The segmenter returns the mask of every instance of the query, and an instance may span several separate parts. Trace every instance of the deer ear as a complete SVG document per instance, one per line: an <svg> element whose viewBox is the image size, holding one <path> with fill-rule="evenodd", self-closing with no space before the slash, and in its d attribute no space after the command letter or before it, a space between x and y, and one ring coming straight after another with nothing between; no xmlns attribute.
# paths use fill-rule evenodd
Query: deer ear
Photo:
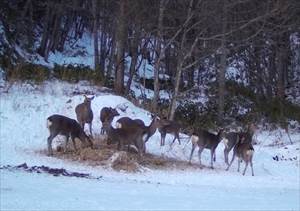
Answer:
<svg viewBox="0 0 300 211"><path fill-rule="evenodd" d="M95 96L94 96L89 99L93 100Z"/></svg>

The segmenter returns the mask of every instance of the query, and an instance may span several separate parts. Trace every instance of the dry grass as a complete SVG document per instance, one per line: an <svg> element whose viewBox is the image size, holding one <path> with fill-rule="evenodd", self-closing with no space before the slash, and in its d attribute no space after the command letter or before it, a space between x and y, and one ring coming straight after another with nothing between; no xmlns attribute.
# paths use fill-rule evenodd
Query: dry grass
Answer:
<svg viewBox="0 0 300 211"><path fill-rule="evenodd" d="M144 154L141 158L134 149L130 148L129 153L126 146L126 151L118 151L116 145L108 145L104 137L102 136L98 136L93 140L94 144L94 149L88 148L81 148L79 141L76 141L76 145L79 151L75 151L70 141L66 152L64 152L64 146L60 145L54 151L54 157L61 159L65 159L70 161L79 162L83 163L90 166L102 166L106 168L111 168L118 171L134 172L138 172L145 168L156 169L176 169L183 170L190 169L199 168L199 166L194 164L189 165L187 161L183 161L165 157L155 155L148 153ZM37 152L43 154L47 154L47 150L44 150Z"/></svg>

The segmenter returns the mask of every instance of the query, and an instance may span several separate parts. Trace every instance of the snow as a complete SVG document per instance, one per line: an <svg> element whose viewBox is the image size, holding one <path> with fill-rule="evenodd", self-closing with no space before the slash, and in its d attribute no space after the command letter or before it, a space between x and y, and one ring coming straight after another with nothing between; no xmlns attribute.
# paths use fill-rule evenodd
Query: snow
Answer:
<svg viewBox="0 0 300 211"><path fill-rule="evenodd" d="M262 190L255 188L238 188L234 187L223 189L218 187L204 186L194 186L179 184L174 184L170 185L166 184L145 183L129 180L123 182L110 180L105 178L98 181L83 179L58 177L54 177L42 175L33 175L26 173L6 172L2 172L2 178L5 182L2 188L1 201L1 209L15 209L17 204L18 209L27 210L27 209L36 210L135 210L227 210L240 209L251 210L270 210L276 203L276 210L284 210L297 209L297 206L293 206L294 201L297 201L297 189L283 189L279 191L275 188L266 188ZM265 197L274 192L267 201Z"/></svg>
<svg viewBox="0 0 300 211"><path fill-rule="evenodd" d="M119 118L126 116L143 119L147 126L151 121L149 112L137 107L122 97L109 94L106 89L90 86L85 82L74 84L57 81L48 81L41 85L21 84L7 85L0 87L1 98L0 103L0 156L1 166L10 165L18 165L26 162L28 166L42 165L90 174L95 177L103 176L100 180L64 177L55 177L45 174L30 173L14 170L12 171L1 169L1 198L0 209L36 210L99 210L126 209L195 210L300 210L299 163L300 134L298 129L289 131L294 144L290 144L288 137L284 130L267 131L262 128L255 134L255 138L259 144L254 146L255 150L254 159L254 177L251 176L249 168L244 177L237 171L237 160L227 172L223 155L224 144L220 143L217 149L217 159L214 170L207 168L191 168L187 170L175 169L164 170L146 169L139 173L118 172L98 166L87 166L81 163L63 160L39 154L35 151L46 149L46 140L49 134L46 125L46 118L55 113L62 114L75 119L75 106L83 101L83 96L74 93L92 92L96 97L92 102L92 109L94 113L93 132L99 135L101 124L99 117L101 108L105 106L117 107L120 114ZM170 144L174 136L168 134L166 139L167 145L160 148L160 137L157 131L147 143L147 151L154 154L187 161L192 147L187 135L181 134L182 142L181 146L176 142L172 147ZM209 150L204 150L202 154L202 163L209 167L210 155ZM192 162L198 164L197 152L194 154ZM126 112L120 111L121 107L127 107ZM58 137L54 140L54 144L62 138ZM274 160L275 155L280 159Z"/></svg>
<svg viewBox="0 0 300 211"><path fill-rule="evenodd" d="M88 33L84 33L82 38L77 41L77 42L73 44L76 45L76 50L72 49L70 45L66 45L66 48L63 53L59 52L52 52L50 53L48 61L51 67L53 67L55 63L61 65L71 64L75 66L79 64L89 66L92 68L94 67L94 58L93 45L93 41L92 37ZM77 51L85 52L80 55L76 54L75 53L75 52L79 52Z"/></svg>

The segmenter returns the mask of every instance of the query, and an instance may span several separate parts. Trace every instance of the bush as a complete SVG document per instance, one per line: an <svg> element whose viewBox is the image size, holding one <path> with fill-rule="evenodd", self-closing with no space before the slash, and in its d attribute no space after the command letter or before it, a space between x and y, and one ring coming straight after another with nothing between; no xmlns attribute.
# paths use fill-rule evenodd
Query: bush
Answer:
<svg viewBox="0 0 300 211"><path fill-rule="evenodd" d="M103 84L104 80L103 76L98 73L90 68L89 66L81 64L79 65L70 65L72 64L66 65L61 65L55 64L53 70L53 76L58 79L63 80L70 82L76 83L80 81L81 80L85 80L90 81L96 84Z"/></svg>
<svg viewBox="0 0 300 211"><path fill-rule="evenodd" d="M198 130L200 128L215 128L216 126L216 121L217 117L216 112L213 112L213 109L208 109L208 107L206 107L201 103L196 103L192 101L186 100L182 102L181 102L179 106L176 108L175 115L175 120L179 122L183 125L183 128L186 128L187 131L190 132L194 130Z"/></svg>
<svg viewBox="0 0 300 211"><path fill-rule="evenodd" d="M38 83L40 83L48 79L49 79L50 73L49 69L46 67L42 65L33 64L29 63L22 63L12 67L14 68L7 69L6 74L7 79L10 80L32 81Z"/></svg>

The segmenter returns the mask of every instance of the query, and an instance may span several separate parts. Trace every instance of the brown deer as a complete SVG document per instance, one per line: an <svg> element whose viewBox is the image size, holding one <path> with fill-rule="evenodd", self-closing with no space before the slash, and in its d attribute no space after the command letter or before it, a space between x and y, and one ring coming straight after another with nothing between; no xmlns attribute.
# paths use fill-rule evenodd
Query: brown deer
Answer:
<svg viewBox="0 0 300 211"><path fill-rule="evenodd" d="M118 120L117 121L117 127L127 129L127 128L136 127L138 126L147 131L147 135L145 139L145 143L148 141L151 136L155 133L158 126L159 119L158 118L156 115L152 115L152 119L153 118L149 126L145 126L144 121L140 119L136 119L132 120L131 118L127 117L123 117Z"/></svg>
<svg viewBox="0 0 300 211"><path fill-rule="evenodd" d="M225 134L224 145L225 145L224 152L225 163L228 165L229 165L228 161L228 157L229 153L234 147L238 142L239 140L239 136L247 136L252 137L247 139L249 142L251 139L251 144L253 139L254 138L252 138L257 128L254 124L250 124L248 127L246 132L230 132Z"/></svg>
<svg viewBox="0 0 300 211"><path fill-rule="evenodd" d="M229 153L237 143L239 138L239 133L237 132L229 132L224 135L225 139L224 137L224 146L225 144L224 152L224 156L225 162L228 166L229 165L228 158Z"/></svg>
<svg viewBox="0 0 300 211"><path fill-rule="evenodd" d="M249 162L251 167L252 172L252 176L254 176L253 165L253 161L252 163L254 153L254 149L252 143L252 139L253 135L250 131L245 133L240 133L238 138L238 142L234 147L233 152L233 156L231 161L226 170L228 171L234 160L237 155L238 159L238 173L240 169L240 164L243 160L245 163L245 168L243 172L243 174L244 176L248 166Z"/></svg>
<svg viewBox="0 0 300 211"><path fill-rule="evenodd" d="M78 122L84 130L84 127L86 123L89 124L90 135L92 136L92 126L93 116L93 112L91 108L91 102L94 98L94 96L90 98L85 95L84 94L84 98L85 98L83 103L77 105L75 109L76 114Z"/></svg>
<svg viewBox="0 0 300 211"><path fill-rule="evenodd" d="M78 138L85 146L90 145L88 146L93 147L93 143L90 138L86 135L83 129L76 120L60 115L54 114L56 115L49 116L47 119L47 126L49 130L50 134L50 135L47 140L48 144L48 155L53 155L52 146L52 141L58 134L62 135L66 137L65 150L66 151L67 146L69 138L70 135L73 143L73 145L75 150L77 150L75 142L75 138Z"/></svg>
<svg viewBox="0 0 300 211"><path fill-rule="evenodd" d="M197 145L199 148L198 154L199 158L200 166L202 168L201 158L201 154L202 152L205 148L210 149L211 153L211 167L213 170L213 159L215 162L216 158L215 151L223 136L223 129L220 129L217 135L211 133L205 130L204 130L201 129L196 132L193 133L191 137L192 146L191 155L190 153L189 163L191 163L192 156L194 151Z"/></svg>
<svg viewBox="0 0 300 211"><path fill-rule="evenodd" d="M173 134L174 136L174 140L173 138L172 144L174 143L177 138L178 141L180 145L181 143L179 136L180 128L181 128L180 124L174 121L163 119L158 121L158 129L161 135L161 146L164 146L165 144L165 138L167 133Z"/></svg>
<svg viewBox="0 0 300 211"><path fill-rule="evenodd" d="M100 112L100 119L102 123L101 132L99 133L104 134L104 128L103 126L104 122L111 120L111 122L114 117L119 115L118 111L114 108L108 107L103 107Z"/></svg>
<svg viewBox="0 0 300 211"><path fill-rule="evenodd" d="M107 143L109 144L118 143L118 150L123 150L123 148L126 144L128 147L128 151L130 147L130 145L134 145L137 149L140 156L142 156L145 150L145 145L143 140L143 136L147 133L147 131L138 126L125 129L126 128L113 128L111 125L111 119L108 119L110 120L103 122L103 126L106 132L107 132L108 138L111 141Z"/></svg>

